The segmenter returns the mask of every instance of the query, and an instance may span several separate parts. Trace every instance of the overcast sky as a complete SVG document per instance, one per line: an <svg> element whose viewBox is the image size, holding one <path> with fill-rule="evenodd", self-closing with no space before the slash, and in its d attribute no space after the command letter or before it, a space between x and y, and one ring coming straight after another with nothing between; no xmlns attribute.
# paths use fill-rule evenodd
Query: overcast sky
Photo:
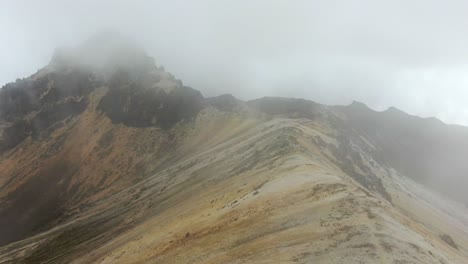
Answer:
<svg viewBox="0 0 468 264"><path fill-rule="evenodd" d="M219 0L179 1L56 0L40 1L0 0L0 85L31 74L46 64L56 47L77 45L95 33L104 30L118 31L140 43L156 61L190 86L209 96L230 93L241 99L250 99L265 96L301 97L327 104L348 104L356 99L379 111L394 106L409 113L426 117L435 116L448 123L468 124L468 1L462 0L405 0L380 1L376 0L271 1L223 1Z"/></svg>

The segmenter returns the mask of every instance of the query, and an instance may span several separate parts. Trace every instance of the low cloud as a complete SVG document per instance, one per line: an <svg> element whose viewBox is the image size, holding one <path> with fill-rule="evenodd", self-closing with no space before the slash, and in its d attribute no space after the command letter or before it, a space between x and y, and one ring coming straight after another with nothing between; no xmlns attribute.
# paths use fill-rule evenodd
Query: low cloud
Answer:
<svg viewBox="0 0 468 264"><path fill-rule="evenodd" d="M436 116L446 122L468 125L468 107L464 99L468 97L467 87L468 53L468 2L451 0L442 2L433 0L393 1L206 1L57 1L37 1L5 0L0 11L0 83L6 83L31 74L47 63L56 47L66 45L77 45L96 32L109 29L121 32L139 42L156 61L189 85L201 91L206 96L230 93L244 100L268 95L273 96L301 97L327 104L346 104L356 100L364 102L374 109L381 110L394 106L410 113L423 116Z"/></svg>

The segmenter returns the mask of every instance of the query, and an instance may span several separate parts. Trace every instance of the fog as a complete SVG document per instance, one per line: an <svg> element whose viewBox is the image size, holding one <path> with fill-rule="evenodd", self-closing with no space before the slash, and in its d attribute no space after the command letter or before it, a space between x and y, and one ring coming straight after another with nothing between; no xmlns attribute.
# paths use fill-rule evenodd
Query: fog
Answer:
<svg viewBox="0 0 468 264"><path fill-rule="evenodd" d="M468 88L468 1L437 1L433 0L395 1L348 0L336 1L122 1L111 0L101 1L36 1L2 0L0 11L0 85L28 76L47 64L56 47L77 45L94 34L103 30L117 31L135 40L161 65L190 86L209 96L230 93L241 99L250 99L265 96L301 97L327 104L348 104L353 100L362 101L374 109L381 110L394 106L409 113L425 117L435 116L446 122L468 125Z"/></svg>

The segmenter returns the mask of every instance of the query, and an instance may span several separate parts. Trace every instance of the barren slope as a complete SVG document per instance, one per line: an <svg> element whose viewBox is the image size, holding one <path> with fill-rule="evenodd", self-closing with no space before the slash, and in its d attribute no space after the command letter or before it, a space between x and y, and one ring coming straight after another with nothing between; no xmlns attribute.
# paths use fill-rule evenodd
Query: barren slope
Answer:
<svg viewBox="0 0 468 264"><path fill-rule="evenodd" d="M322 123L304 119L242 120L238 114L224 114L210 108L201 113L184 146L197 145L197 151L179 150L190 154L132 187L105 200L97 202L79 216L77 220L31 239L3 248L4 253L25 244L26 248L6 254L11 257L26 254L25 262L35 263L41 261L62 263L72 261L76 263L269 263L281 262L302 263L455 263L463 263L467 256L467 215L458 213L464 210L452 202L439 200L441 206L459 209L453 216L423 198L431 194L425 188L398 174L378 166L371 168L377 177L382 177L384 187L392 197L392 203L376 190L370 190L348 175L339 167L327 144L337 144L337 139L333 137L334 131ZM456 242L459 249L454 249L440 238L439 234L449 234ZM247 127L233 132L230 128ZM354 164L354 170L360 170L358 164ZM223 126L226 130L212 129Z"/></svg>
<svg viewBox="0 0 468 264"><path fill-rule="evenodd" d="M206 99L199 92L184 85L142 53L121 43L114 51L95 39L75 51L59 51L47 67L30 77L5 86L0 93L0 263L468 263L468 213L464 189L468 168L464 165L468 128L448 126L439 122L411 117L394 109L379 114L358 103L343 107L326 106L302 99L266 98L243 102L229 95ZM446 191L455 185L453 194Z"/></svg>

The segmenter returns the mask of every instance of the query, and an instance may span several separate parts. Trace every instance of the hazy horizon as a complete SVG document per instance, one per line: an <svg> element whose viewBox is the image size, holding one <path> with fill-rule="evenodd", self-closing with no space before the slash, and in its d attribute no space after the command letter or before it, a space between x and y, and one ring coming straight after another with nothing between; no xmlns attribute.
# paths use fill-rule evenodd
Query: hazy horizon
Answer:
<svg viewBox="0 0 468 264"><path fill-rule="evenodd" d="M348 104L355 100L364 103L373 109L381 111L393 106L410 114L425 117L436 117L447 123L468 125L468 107L464 101L467 97L468 41L468 18L464 15L468 9L468 3L461 1L394 1L390 2L378 1L257 1L241 2L199 1L195 2L173 1L169 3L161 1L149 3L142 1L49 1L39 2L6 0L0 12L0 29L2 33L0 48L0 85L29 76L48 63L56 47L78 45L97 32L108 30L119 32L135 40L161 65L187 85L199 90L207 97L228 93L245 100L268 96L277 96L303 98L325 104Z"/></svg>

